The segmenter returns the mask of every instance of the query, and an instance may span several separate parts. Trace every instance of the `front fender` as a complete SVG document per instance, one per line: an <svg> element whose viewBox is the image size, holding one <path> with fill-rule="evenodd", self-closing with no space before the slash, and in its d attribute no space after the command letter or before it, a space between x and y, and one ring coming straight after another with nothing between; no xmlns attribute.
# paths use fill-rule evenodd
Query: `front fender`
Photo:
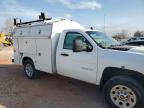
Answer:
<svg viewBox="0 0 144 108"><path fill-rule="evenodd" d="M130 70L134 71L139 72L142 74L144 74L144 67L143 69L144 63L144 55L140 53L136 53L127 51L120 51L116 50L106 49L104 51L104 49L100 51L99 50L98 59L98 67L97 82L98 86L100 83L100 81L103 73L105 69L105 68L109 67L113 67L117 68Z"/></svg>

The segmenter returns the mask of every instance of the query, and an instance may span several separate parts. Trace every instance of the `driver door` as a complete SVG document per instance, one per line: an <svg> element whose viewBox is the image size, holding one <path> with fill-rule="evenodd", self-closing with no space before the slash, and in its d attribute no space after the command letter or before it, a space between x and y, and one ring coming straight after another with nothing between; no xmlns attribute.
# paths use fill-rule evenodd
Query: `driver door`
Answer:
<svg viewBox="0 0 144 108"><path fill-rule="evenodd" d="M79 37L80 38L81 36L82 41L87 41L87 39L81 33L75 32L67 32L65 38L62 40L64 41L62 46L61 47L58 52L59 52L57 56L57 65L58 73L65 76L71 77L76 79L85 81L87 82L96 84L96 80L97 64L97 53L96 49L94 49L90 52L83 51L79 52L73 52L73 42L75 38ZM90 43L87 44L93 47Z"/></svg>

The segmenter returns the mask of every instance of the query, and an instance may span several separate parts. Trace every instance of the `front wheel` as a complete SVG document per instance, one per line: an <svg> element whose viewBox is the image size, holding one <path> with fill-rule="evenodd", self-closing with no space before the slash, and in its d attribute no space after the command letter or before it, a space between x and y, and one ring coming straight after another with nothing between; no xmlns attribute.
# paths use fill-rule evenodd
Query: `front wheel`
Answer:
<svg viewBox="0 0 144 108"><path fill-rule="evenodd" d="M33 61L28 59L28 61L27 59L24 63L24 69L26 76L30 79L37 79L38 77L38 73L35 69L35 67Z"/></svg>
<svg viewBox="0 0 144 108"><path fill-rule="evenodd" d="M144 108L144 102L143 104L144 96L144 91L142 86L134 79L130 77L122 76L117 76L112 78L105 84L103 91L104 91L104 93L105 97L109 105L113 108Z"/></svg>

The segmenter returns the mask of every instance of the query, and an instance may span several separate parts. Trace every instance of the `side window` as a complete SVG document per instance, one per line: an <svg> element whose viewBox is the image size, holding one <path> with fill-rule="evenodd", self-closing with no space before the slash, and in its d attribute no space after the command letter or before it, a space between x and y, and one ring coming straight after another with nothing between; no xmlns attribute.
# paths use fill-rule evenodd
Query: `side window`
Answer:
<svg viewBox="0 0 144 108"><path fill-rule="evenodd" d="M92 46L88 41L82 34L74 32L68 32L66 35L64 42L63 49L68 49L72 50L73 48L73 41L77 38L81 40L82 40L84 48L85 47L86 47L91 50L94 48Z"/></svg>
<svg viewBox="0 0 144 108"><path fill-rule="evenodd" d="M85 40L85 39L82 34L74 32L68 32L66 35L64 42L63 48L65 49L69 49L72 50L73 48L73 43L74 39L78 37L79 38L81 38L84 42Z"/></svg>

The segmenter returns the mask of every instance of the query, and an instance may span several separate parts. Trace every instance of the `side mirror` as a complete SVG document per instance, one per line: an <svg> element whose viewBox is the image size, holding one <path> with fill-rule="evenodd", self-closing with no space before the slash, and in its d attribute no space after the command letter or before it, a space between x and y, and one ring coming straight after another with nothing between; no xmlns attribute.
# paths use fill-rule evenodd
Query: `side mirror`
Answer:
<svg viewBox="0 0 144 108"><path fill-rule="evenodd" d="M73 42L73 52L83 52L81 51L91 52L92 50L92 48L89 48L86 42L83 42L81 38L76 38Z"/></svg>

